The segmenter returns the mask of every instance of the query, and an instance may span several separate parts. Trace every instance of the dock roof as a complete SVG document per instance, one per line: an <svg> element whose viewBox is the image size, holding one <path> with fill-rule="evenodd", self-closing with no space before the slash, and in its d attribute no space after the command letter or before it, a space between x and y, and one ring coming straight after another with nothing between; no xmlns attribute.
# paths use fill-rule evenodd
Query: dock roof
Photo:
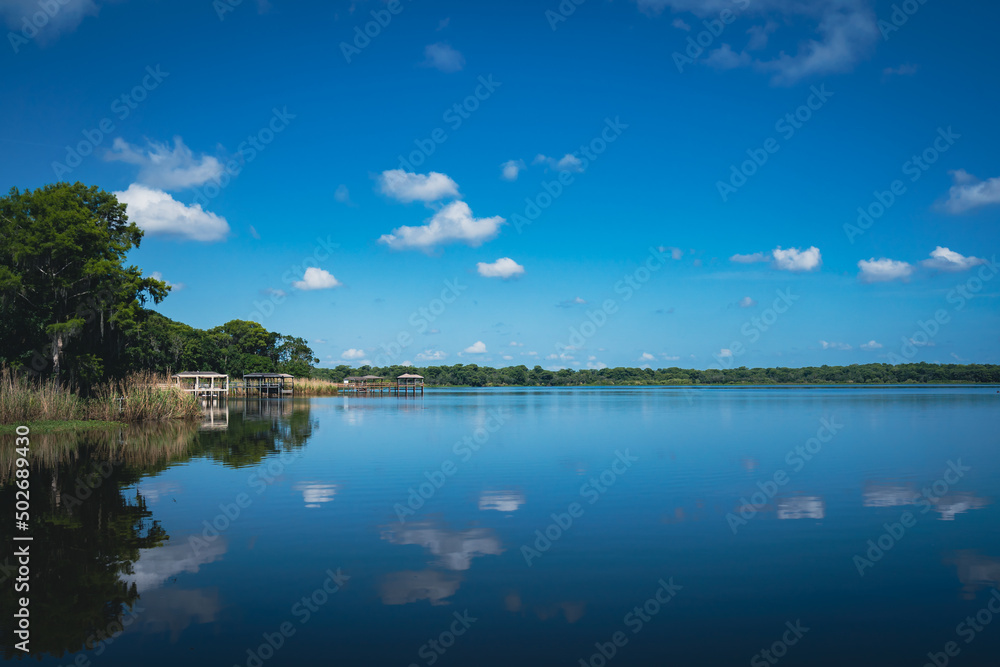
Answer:
<svg viewBox="0 0 1000 667"><path fill-rule="evenodd" d="M423 376L415 374L405 374L398 376L397 379L424 379Z"/></svg>
<svg viewBox="0 0 1000 667"><path fill-rule="evenodd" d="M174 378L191 377L207 377L209 378L214 377L218 378L223 377L229 377L225 374L219 373L212 371L185 371L170 376Z"/></svg>

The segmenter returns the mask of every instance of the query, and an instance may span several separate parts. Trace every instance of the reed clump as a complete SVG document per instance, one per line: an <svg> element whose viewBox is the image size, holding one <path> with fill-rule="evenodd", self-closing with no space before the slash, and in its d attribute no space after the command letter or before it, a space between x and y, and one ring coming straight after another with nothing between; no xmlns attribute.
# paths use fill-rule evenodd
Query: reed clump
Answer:
<svg viewBox="0 0 1000 667"><path fill-rule="evenodd" d="M78 392L52 379L44 380L17 373L9 368L1 368L0 373L0 424L19 424L42 421L100 420L132 423L176 419L196 419L200 414L200 408L194 395L183 392L169 384L166 380L148 372L137 372L97 387L90 398L81 397Z"/></svg>

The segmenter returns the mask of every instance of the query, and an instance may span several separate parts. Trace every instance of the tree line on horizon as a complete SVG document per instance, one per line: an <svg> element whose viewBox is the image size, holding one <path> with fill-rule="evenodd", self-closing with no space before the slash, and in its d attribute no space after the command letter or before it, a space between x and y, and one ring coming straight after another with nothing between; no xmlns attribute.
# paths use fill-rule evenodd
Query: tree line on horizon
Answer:
<svg viewBox="0 0 1000 667"><path fill-rule="evenodd" d="M895 365L883 363L858 365L791 368L779 367L775 368L689 369L674 367L657 369L626 367L575 370L571 369L547 370L537 365L530 369L524 365L494 368L474 364L424 367L402 366L352 368L346 365L313 369L312 377L339 383L347 376L374 375L393 379L404 372L422 375L427 386L559 386L781 384L875 384L1000 383L1000 365L962 364L943 365L921 362Z"/></svg>

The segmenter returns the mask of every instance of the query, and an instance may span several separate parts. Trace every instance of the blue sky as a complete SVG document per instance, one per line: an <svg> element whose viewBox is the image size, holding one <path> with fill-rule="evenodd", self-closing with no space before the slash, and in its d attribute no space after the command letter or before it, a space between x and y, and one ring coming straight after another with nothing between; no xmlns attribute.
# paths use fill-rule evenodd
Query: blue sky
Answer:
<svg viewBox="0 0 1000 667"><path fill-rule="evenodd" d="M988 73L1000 8L976 2L835 0L649 0L475 3L371 2L14 0L0 8L5 23L0 178L6 189L75 179L118 193L147 235L131 261L177 286L158 311L202 329L238 318L310 340L324 365L374 363L667 367L792 366L890 361L1000 363L1000 269L992 263L1000 241L1000 126L996 124L997 92Z"/></svg>

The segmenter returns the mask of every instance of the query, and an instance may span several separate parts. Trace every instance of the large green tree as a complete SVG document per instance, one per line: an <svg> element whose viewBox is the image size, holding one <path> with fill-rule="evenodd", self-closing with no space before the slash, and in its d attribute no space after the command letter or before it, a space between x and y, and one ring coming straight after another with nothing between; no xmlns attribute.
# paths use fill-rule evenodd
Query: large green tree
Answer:
<svg viewBox="0 0 1000 667"><path fill-rule="evenodd" d="M140 244L144 232L127 218L126 208L113 194L78 183L57 183L33 190L12 189L6 197L0 198L0 362L30 368L36 372L86 384L101 378L122 360L128 337L143 315L145 302L159 303L170 290L164 282L143 275L138 267L125 265L127 253Z"/></svg>

